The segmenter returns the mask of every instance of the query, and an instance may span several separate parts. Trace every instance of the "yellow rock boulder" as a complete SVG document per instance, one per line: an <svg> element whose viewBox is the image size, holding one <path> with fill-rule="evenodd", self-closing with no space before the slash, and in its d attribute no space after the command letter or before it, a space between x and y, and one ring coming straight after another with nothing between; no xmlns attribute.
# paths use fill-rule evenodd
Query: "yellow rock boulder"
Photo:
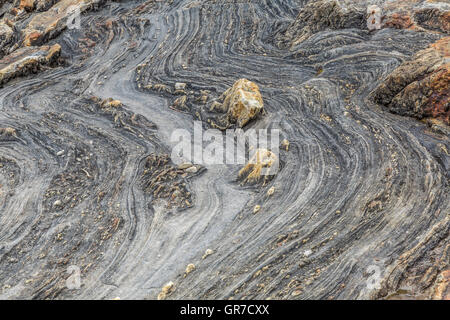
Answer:
<svg viewBox="0 0 450 320"><path fill-rule="evenodd" d="M235 123L242 128L251 120L255 118L263 109L264 104L258 86L254 83L246 79L240 79L230 88L223 94L224 98L223 109L227 111L230 122Z"/></svg>

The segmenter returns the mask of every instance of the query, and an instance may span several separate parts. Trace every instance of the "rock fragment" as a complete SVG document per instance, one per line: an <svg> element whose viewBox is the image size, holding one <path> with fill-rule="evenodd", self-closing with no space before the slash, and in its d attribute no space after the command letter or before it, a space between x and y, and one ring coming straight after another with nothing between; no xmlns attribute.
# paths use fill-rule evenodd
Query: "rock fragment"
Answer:
<svg viewBox="0 0 450 320"><path fill-rule="evenodd" d="M214 254L215 251L211 249L207 249L202 257L202 259L205 259L209 256L213 254Z"/></svg>
<svg viewBox="0 0 450 320"><path fill-rule="evenodd" d="M190 162L187 162L183 163L179 165L178 164L178 169L182 170L187 169L192 167L194 165Z"/></svg>
<svg viewBox="0 0 450 320"><path fill-rule="evenodd" d="M287 151L289 151L290 142L286 139L284 139L283 141L282 139L281 146Z"/></svg>
<svg viewBox="0 0 450 320"><path fill-rule="evenodd" d="M259 182L264 176L265 183L268 178L274 174L271 169L278 161L278 157L272 152L266 149L257 149L246 165L240 170L239 174L239 178L244 177L244 183L252 183Z"/></svg>
<svg viewBox="0 0 450 320"><path fill-rule="evenodd" d="M23 43L26 46L30 46L39 45L48 40L54 38L62 32L71 23L71 19L74 13L74 8L78 8L80 13L80 14L88 10L93 7L93 0L60 0L52 6L52 8L47 11L41 12L33 16L27 26L27 27L22 30L24 40Z"/></svg>
<svg viewBox="0 0 450 320"><path fill-rule="evenodd" d="M187 86L187 84L185 83L178 82L176 83L175 84L175 90L185 90Z"/></svg>
<svg viewBox="0 0 450 320"><path fill-rule="evenodd" d="M4 128L0 128L0 136L4 136L15 137L17 136L17 132L16 129L8 127Z"/></svg>
<svg viewBox="0 0 450 320"><path fill-rule="evenodd" d="M161 291L158 296L157 299L159 300L163 300L174 291L174 283L171 281L170 281L162 287Z"/></svg>
<svg viewBox="0 0 450 320"><path fill-rule="evenodd" d="M246 79L240 79L230 88L223 94L223 105L222 110L227 111L228 118L231 123L236 123L238 127L244 127L248 122L256 117L263 109L264 104L262 98L259 88L256 84Z"/></svg>
<svg viewBox="0 0 450 320"><path fill-rule="evenodd" d="M188 173L197 173L198 171L197 167L193 166L190 167L184 170Z"/></svg>
<svg viewBox="0 0 450 320"><path fill-rule="evenodd" d="M191 263L192 264L188 264L186 268L184 277L185 277L195 270L196 269L195 265Z"/></svg>
<svg viewBox="0 0 450 320"><path fill-rule="evenodd" d="M61 51L61 47L58 43L52 46L32 47L22 48L17 50L10 55L6 56L0 60L0 84L4 84L14 78L31 73L34 73L41 69L42 66L53 64L59 56Z"/></svg>
<svg viewBox="0 0 450 320"><path fill-rule="evenodd" d="M117 108L122 106L122 105L121 101L111 98L110 98L103 100L100 104L102 108Z"/></svg>

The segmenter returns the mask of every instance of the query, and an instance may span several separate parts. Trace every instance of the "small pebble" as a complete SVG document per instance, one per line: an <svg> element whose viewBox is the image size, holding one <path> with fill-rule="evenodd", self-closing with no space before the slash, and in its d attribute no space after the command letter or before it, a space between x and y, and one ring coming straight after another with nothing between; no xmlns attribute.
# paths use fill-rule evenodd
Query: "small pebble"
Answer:
<svg viewBox="0 0 450 320"><path fill-rule="evenodd" d="M185 272L186 274L187 275L196 269L195 265L194 264L191 264L187 265Z"/></svg>
<svg viewBox="0 0 450 320"><path fill-rule="evenodd" d="M190 167L184 170L188 173L197 173L198 170L197 167L193 166L191 167Z"/></svg>
<svg viewBox="0 0 450 320"><path fill-rule="evenodd" d="M186 83L183 83L179 82L175 84L175 90L184 90L186 87L187 86Z"/></svg>
<svg viewBox="0 0 450 320"><path fill-rule="evenodd" d="M193 164L189 162L185 162L187 163L183 163L178 166L178 169L182 169L181 170L189 168L193 166Z"/></svg>
<svg viewBox="0 0 450 320"><path fill-rule="evenodd" d="M213 254L214 254L214 250L210 249L208 249L204 252L206 253L202 256L202 259L204 259L209 256Z"/></svg>

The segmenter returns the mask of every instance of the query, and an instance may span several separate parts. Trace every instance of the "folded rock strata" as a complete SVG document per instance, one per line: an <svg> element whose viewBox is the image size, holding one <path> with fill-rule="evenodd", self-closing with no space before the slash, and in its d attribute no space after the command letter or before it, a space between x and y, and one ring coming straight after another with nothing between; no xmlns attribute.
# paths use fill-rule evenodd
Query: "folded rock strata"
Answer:
<svg viewBox="0 0 450 320"><path fill-rule="evenodd" d="M365 8L355 4L350 5L345 2L334 0L322 0L318 1L311 1L300 11L296 19L287 29L284 33L279 35L276 40L281 47L292 47L302 42L315 33L321 31L328 29L355 28L362 28L366 25L365 12Z"/></svg>
<svg viewBox="0 0 450 320"><path fill-rule="evenodd" d="M306 40L314 34L318 32L329 30L335 30L347 28L355 28L363 30L367 30L367 20L371 14L366 12L369 6L374 4L373 1L363 0L321 0L317 1L309 1L299 12L296 19L286 27L284 31L280 33L274 38L277 45L283 48L292 48ZM450 31L450 3L439 1L429 0L425 1L411 0L399 1L382 2L378 3L381 11L381 19L380 23L382 28L387 28L408 29L418 31L434 31L448 34Z"/></svg>

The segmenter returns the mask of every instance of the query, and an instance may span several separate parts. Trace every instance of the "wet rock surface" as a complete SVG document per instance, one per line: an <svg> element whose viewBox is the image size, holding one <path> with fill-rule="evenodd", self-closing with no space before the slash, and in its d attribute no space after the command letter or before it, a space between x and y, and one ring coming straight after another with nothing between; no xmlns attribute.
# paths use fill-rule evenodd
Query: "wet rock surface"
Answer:
<svg viewBox="0 0 450 320"><path fill-rule="evenodd" d="M0 112L0 298L53 299L182 299L343 299L448 298L450 232L449 211L448 56L448 1L371 1L382 9L381 29L367 30L367 1L315 1L289 0L257 1L155 1L97 2L69 0L49 1L6 1L1 5L0 44L2 82ZM282 133L279 158L283 165L275 176L252 185L240 182L257 177L260 169L275 160L267 149L257 165L216 165L176 164L171 161L171 132L181 128L192 132L193 120L201 120L205 128L227 129L229 124L245 129L280 129ZM225 103L221 96L241 78L257 84L265 113L242 118L230 111L237 104ZM80 5L80 28L68 28L70 5ZM68 288L70 266L80 268L81 287ZM433 125L416 120L426 117Z"/></svg>

